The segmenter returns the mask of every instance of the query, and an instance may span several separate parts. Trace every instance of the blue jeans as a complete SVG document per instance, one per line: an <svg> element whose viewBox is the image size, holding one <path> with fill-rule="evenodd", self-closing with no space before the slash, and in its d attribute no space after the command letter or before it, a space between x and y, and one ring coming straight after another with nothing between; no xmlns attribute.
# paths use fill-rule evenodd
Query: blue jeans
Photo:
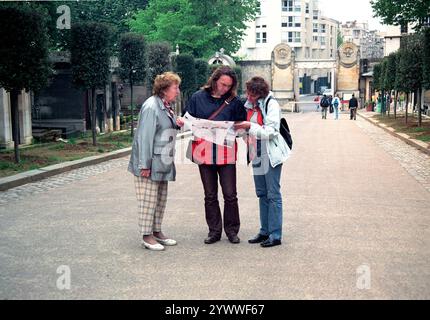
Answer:
<svg viewBox="0 0 430 320"><path fill-rule="evenodd" d="M280 189L280 181L282 169L282 163L274 168L269 164L267 172L263 175L258 173L258 170L254 169L254 179L257 197L259 198L260 216L260 221L261 225L260 234L268 236L273 240L281 240L282 236L282 224L283 218L282 201L282 197Z"/></svg>
<svg viewBox="0 0 430 320"><path fill-rule="evenodd" d="M335 117L336 120L338 120L339 116L339 107L334 107Z"/></svg>

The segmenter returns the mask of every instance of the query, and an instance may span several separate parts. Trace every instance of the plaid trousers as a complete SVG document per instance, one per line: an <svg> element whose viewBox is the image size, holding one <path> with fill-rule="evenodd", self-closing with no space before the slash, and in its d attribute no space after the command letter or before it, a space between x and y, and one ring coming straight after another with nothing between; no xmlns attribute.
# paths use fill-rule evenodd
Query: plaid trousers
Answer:
<svg viewBox="0 0 430 320"><path fill-rule="evenodd" d="M138 223L141 235L152 235L153 232L161 232L161 225L166 205L167 199L168 181L153 181L149 178L135 176L135 182L136 194L138 202Z"/></svg>

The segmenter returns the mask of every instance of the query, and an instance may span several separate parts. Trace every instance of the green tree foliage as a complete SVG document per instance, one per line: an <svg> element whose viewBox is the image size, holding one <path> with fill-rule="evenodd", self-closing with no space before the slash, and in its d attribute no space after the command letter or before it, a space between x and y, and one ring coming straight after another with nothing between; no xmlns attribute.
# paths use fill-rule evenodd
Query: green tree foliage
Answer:
<svg viewBox="0 0 430 320"><path fill-rule="evenodd" d="M402 51L399 68L400 74L400 80L403 84L407 92L413 92L421 88L422 82L422 47L421 38L419 34L414 34L412 35L404 36L402 39L401 47L400 51Z"/></svg>
<svg viewBox="0 0 430 320"><path fill-rule="evenodd" d="M147 8L138 12L129 22L132 30L144 34L149 41L167 41L174 45L178 44L182 53L189 53L197 57L207 57L223 47L228 55L234 53L239 49L241 40L246 30L246 21L252 20L257 13L257 0L236 0L232 1L218 0L150 0Z"/></svg>
<svg viewBox="0 0 430 320"><path fill-rule="evenodd" d="M417 28L422 28L422 20L427 18L430 13L430 0L371 0L370 2L376 16L380 17L383 23L389 25L401 25L405 24L409 22L418 22Z"/></svg>
<svg viewBox="0 0 430 320"><path fill-rule="evenodd" d="M25 7L42 13L47 21L48 31L51 46L50 49L65 50L69 48L71 33L71 29L57 29L57 20L61 14L57 12L57 8L62 5L66 5L70 8L71 20L72 25L84 22L100 22L108 24L111 27L112 33L113 50L117 50L117 44L120 34L129 32L128 20L138 9L143 9L147 6L148 0L99 0L95 1L26 1L12 1L0 2L0 7Z"/></svg>
<svg viewBox="0 0 430 320"><path fill-rule="evenodd" d="M71 39L71 57L73 81L75 85L79 88L87 90L91 90L91 100L90 107L92 118L93 145L97 145L96 136L96 100L95 90L99 88L104 88L108 81L110 73L109 67L110 65L111 43L111 30L108 25L102 23L90 22L84 22L86 23L74 24L72 28Z"/></svg>
<svg viewBox="0 0 430 320"><path fill-rule="evenodd" d="M237 76L238 82L238 86L237 91L238 95L241 95L242 93L242 69L238 66L234 67L234 69Z"/></svg>
<svg viewBox="0 0 430 320"><path fill-rule="evenodd" d="M386 89L386 84L387 66L387 60L385 57L381 62L381 75L379 81L379 83L381 90L385 91L387 88Z"/></svg>
<svg viewBox="0 0 430 320"><path fill-rule="evenodd" d="M175 72L180 76L181 80L181 88L183 100L182 101L184 107L186 103L191 94L196 90L196 72L194 59L192 55L188 54L181 54L176 57L175 62Z"/></svg>
<svg viewBox="0 0 430 320"><path fill-rule="evenodd" d="M126 33L121 36L119 50L120 74L122 79L128 81L130 85L131 93L131 136L134 136L134 122L133 118L134 112L133 89L133 85L137 83L145 80L146 76L147 59L146 54L146 44L143 36L135 33Z"/></svg>
<svg viewBox="0 0 430 320"><path fill-rule="evenodd" d="M396 80L397 64L397 58L396 53L392 53L386 58L387 62L385 76L385 86L384 84L385 89L390 90L390 91L395 89Z"/></svg>
<svg viewBox="0 0 430 320"><path fill-rule="evenodd" d="M381 70L382 72L381 64L377 64L374 66L373 73L373 87L377 90L381 90Z"/></svg>
<svg viewBox="0 0 430 320"><path fill-rule="evenodd" d="M423 70L423 85L428 91L430 88L430 29L426 28L423 33L423 62L422 66Z"/></svg>
<svg viewBox="0 0 430 320"><path fill-rule="evenodd" d="M169 56L171 52L171 45L166 42L154 42L148 44L148 79L147 83L149 88L151 89L156 76L165 72L171 70L171 65Z"/></svg>
<svg viewBox="0 0 430 320"><path fill-rule="evenodd" d="M133 33L126 33L121 35L120 41L119 52L120 71L120 75L122 79L127 80L131 83L135 84L144 81L146 76L147 61L146 50L146 44L143 36L139 34Z"/></svg>
<svg viewBox="0 0 430 320"><path fill-rule="evenodd" d="M46 86L51 69L48 59L48 43L46 21L43 15L36 11L31 11L26 8L8 7L0 7L0 20L2 25L0 29L0 37L1 41L0 52L0 86L11 92L11 109L13 121L13 139L15 143L15 160L18 164L20 160L18 147L19 143L18 95L23 89L37 91Z"/></svg>
<svg viewBox="0 0 430 320"><path fill-rule="evenodd" d="M196 90L199 89L205 85L210 75L210 71L209 66L206 60L201 59L197 59L195 60L196 78Z"/></svg>

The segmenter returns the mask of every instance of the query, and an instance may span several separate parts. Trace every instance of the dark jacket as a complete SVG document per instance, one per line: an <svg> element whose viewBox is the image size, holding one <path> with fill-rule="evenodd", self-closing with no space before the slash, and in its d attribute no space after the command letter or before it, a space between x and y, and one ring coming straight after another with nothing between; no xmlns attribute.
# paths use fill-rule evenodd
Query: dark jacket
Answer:
<svg viewBox="0 0 430 320"><path fill-rule="evenodd" d="M357 108L358 106L358 102L356 98L354 97L352 97L349 101L349 108Z"/></svg>
<svg viewBox="0 0 430 320"><path fill-rule="evenodd" d="M202 119L208 119L222 104L225 100L229 98L229 94L217 99L211 96L209 92L205 90L200 90L195 93L192 96L189 100L183 114L188 111L191 116ZM246 111L243 102L236 96L217 116L212 120L219 121L246 121Z"/></svg>

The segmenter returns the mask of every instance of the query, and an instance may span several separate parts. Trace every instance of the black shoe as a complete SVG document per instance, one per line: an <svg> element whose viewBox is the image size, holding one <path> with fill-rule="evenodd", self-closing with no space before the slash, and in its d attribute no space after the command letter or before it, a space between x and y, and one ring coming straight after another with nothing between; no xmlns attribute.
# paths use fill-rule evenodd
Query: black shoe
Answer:
<svg viewBox="0 0 430 320"><path fill-rule="evenodd" d="M220 237L210 236L208 237L204 240L205 245L206 244L212 244L220 240Z"/></svg>
<svg viewBox="0 0 430 320"><path fill-rule="evenodd" d="M229 236L228 238L231 243L236 244L240 243L240 238L236 235L232 235L234 236Z"/></svg>
<svg viewBox="0 0 430 320"><path fill-rule="evenodd" d="M269 239L265 241L260 244L262 248L263 246L264 248L268 247L271 247L279 245L281 245L281 240L277 239L273 240Z"/></svg>
<svg viewBox="0 0 430 320"><path fill-rule="evenodd" d="M248 243L254 244L256 243L260 243L269 239L269 236L259 234L253 238L248 240Z"/></svg>

